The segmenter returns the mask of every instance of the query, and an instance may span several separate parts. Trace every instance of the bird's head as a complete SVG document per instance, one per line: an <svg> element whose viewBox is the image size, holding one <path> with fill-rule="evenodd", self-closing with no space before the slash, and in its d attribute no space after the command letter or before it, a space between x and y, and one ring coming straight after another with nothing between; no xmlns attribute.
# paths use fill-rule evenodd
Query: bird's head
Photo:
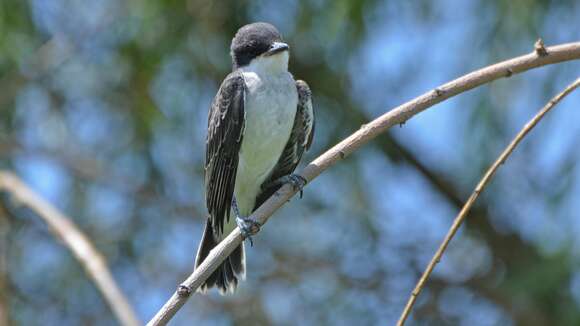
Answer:
<svg viewBox="0 0 580 326"><path fill-rule="evenodd" d="M289 48L288 44L284 43L280 34L276 28L270 24L261 22L246 25L240 28L233 39L231 45L231 53L234 69L245 67L251 65L257 65L269 69L278 69L287 70L289 54Z"/></svg>

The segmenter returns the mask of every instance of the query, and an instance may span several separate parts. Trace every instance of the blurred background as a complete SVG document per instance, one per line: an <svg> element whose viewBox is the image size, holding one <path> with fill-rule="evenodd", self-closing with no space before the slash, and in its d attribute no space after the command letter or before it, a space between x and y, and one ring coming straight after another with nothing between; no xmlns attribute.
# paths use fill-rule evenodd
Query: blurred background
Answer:
<svg viewBox="0 0 580 326"><path fill-rule="evenodd" d="M211 2L191 0L151 1L1 0L0 5L0 168L13 171L75 222L106 257L114 275L143 321L150 319L191 271L204 220L203 162L208 106L222 79L230 70L229 44L237 28L252 21L269 21L278 27L291 47L290 69L296 77L306 80L313 89L317 123L314 145L303 161L309 161L369 120L438 85L480 67L532 51L534 42L540 35L548 45L580 40L579 1L376 1L344 0ZM234 296L193 296L175 318L172 325L394 325L417 279L438 246L458 210L488 166L529 118L548 100L578 76L580 61L545 67L495 82L444 102L388 132L320 176L306 188L303 200L294 199L281 209L254 240L255 246L248 250L248 276ZM422 293L408 324L412 325L580 325L580 150L580 92L568 96L526 139L488 187ZM4 212L0 217L0 309L6 312L0 324L29 325L113 325L117 321L79 264L32 211L17 205L5 192L0 198Z"/></svg>

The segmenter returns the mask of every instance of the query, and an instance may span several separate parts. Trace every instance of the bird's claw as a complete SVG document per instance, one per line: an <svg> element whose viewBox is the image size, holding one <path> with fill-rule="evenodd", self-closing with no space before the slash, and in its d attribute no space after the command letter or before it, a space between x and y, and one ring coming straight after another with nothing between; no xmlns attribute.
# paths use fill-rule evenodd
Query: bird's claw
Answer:
<svg viewBox="0 0 580 326"><path fill-rule="evenodd" d="M248 239L250 242L250 244L253 248L253 241L251 236L255 234L260 231L261 224L255 220L250 218L248 218L238 217L240 216L236 217L236 222L241 232L241 234L244 239Z"/></svg>
<svg viewBox="0 0 580 326"><path fill-rule="evenodd" d="M299 191L299 197L302 198L303 196L303 189L306 184L307 184L307 180L305 178L298 174L291 174L287 176L288 178L287 182L291 184L293 187L295 191Z"/></svg>

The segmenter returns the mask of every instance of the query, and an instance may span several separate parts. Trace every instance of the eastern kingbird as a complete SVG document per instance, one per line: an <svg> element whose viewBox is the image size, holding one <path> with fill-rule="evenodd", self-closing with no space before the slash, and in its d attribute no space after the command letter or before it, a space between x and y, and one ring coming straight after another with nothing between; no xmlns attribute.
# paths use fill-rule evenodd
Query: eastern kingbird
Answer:
<svg viewBox="0 0 580 326"><path fill-rule="evenodd" d="M247 217L285 183L289 182L301 190L307 180L293 173L303 154L311 146L314 130L314 115L309 86L302 80L295 81L292 74L288 72L289 46L283 42L280 33L270 24L261 22L242 26L231 42L231 54L233 61L233 70L222 83L211 105L208 121L208 131L206 143L205 182L206 203L209 214L196 258L196 269L212 249L238 225L245 239L259 230L260 224ZM207 280L199 289L202 293L215 286L224 294L233 292L237 286L239 278L245 278L245 258L243 242Z"/></svg>

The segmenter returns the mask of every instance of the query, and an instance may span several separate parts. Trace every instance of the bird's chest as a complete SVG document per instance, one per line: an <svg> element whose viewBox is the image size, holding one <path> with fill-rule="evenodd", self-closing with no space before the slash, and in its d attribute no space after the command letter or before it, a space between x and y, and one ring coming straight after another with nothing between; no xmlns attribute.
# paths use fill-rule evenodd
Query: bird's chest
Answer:
<svg viewBox="0 0 580 326"><path fill-rule="evenodd" d="M246 76L246 89L245 106L246 122L244 136L255 142L255 144L268 146L272 142L278 141L278 142L287 140L294 121L294 117L297 107L297 94L295 85L293 80L289 74L282 74L279 76L266 78L264 77L259 78L254 75ZM263 137L272 137L272 139L263 139Z"/></svg>
<svg viewBox="0 0 580 326"><path fill-rule="evenodd" d="M246 73L244 76L246 83L245 106L245 125L240 154L241 169L249 178L265 179L275 165L289 138L297 109L297 93L295 83L291 75L286 73L271 77L261 77L252 73Z"/></svg>

